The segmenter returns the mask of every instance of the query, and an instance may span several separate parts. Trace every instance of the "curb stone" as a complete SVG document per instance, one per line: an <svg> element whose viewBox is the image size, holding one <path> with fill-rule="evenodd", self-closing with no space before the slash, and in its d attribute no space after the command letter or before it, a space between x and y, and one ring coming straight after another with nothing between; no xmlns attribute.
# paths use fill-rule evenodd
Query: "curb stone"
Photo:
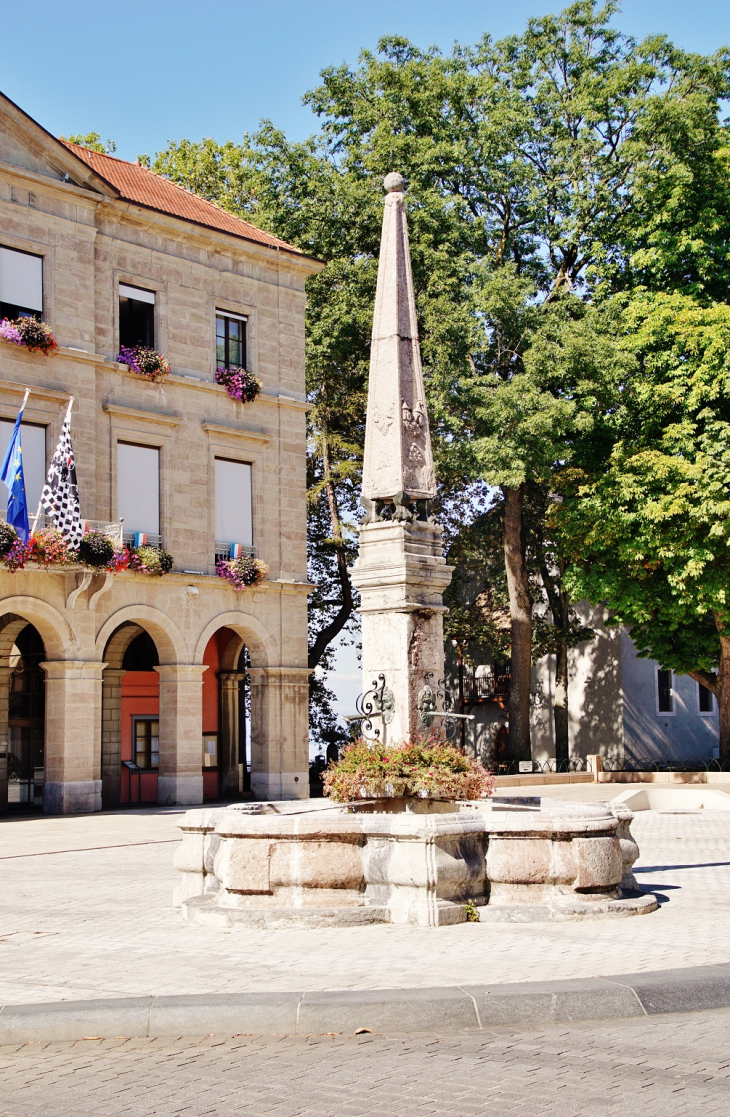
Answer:
<svg viewBox="0 0 730 1117"><path fill-rule="evenodd" d="M377 1032L430 1032L623 1018L730 1007L730 963L587 979L425 988L300 992L255 992L235 994L154 996L12 1005L0 1007L0 1044L126 1037L196 1037L201 1035L355 1033L359 1028Z"/></svg>

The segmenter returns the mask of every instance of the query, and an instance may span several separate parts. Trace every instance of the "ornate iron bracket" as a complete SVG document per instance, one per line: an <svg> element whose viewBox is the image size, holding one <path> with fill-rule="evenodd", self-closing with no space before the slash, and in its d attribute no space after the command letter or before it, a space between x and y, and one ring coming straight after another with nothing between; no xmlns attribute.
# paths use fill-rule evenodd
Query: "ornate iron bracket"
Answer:
<svg viewBox="0 0 730 1117"><path fill-rule="evenodd" d="M395 706L395 699L392 691L386 686L384 673L379 673L377 677L373 682L370 689L359 696L356 703L357 714L343 717L348 724L360 723L361 736L366 740L379 740L381 736L381 730L379 726L372 723L377 722L386 725L390 724L394 716Z"/></svg>
<svg viewBox="0 0 730 1117"><path fill-rule="evenodd" d="M441 722L444 732L444 738L449 741L455 736L458 720L474 720L474 715L466 714L461 714L454 712L454 700L451 691L446 687L444 679L436 680L434 672L427 672L424 676L424 684L417 696L417 706L422 724L428 731L436 720Z"/></svg>

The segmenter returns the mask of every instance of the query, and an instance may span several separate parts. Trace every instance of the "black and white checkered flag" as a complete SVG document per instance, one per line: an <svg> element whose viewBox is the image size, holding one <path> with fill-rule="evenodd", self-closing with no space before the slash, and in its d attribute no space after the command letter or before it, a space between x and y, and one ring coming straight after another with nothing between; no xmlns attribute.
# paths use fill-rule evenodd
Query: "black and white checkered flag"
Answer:
<svg viewBox="0 0 730 1117"><path fill-rule="evenodd" d="M41 504L70 549L77 550L83 535L83 529L81 524L76 472L70 433L70 422L71 406L69 406L64 422L60 438L51 463L44 488L41 495Z"/></svg>

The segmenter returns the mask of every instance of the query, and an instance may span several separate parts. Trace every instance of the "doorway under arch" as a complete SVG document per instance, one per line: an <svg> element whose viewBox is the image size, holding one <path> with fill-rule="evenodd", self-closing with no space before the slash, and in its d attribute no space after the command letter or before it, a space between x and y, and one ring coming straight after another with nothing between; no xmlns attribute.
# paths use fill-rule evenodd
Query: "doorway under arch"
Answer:
<svg viewBox="0 0 730 1117"><path fill-rule="evenodd" d="M22 618L7 617L0 636L0 667L3 697L1 704L6 707L7 717L3 717L2 734L5 738L5 749L0 742L0 753L5 753L5 771L7 783L1 794L9 809L42 809L45 778L45 674L41 665L46 659L45 646L38 630Z"/></svg>
<svg viewBox="0 0 730 1117"><path fill-rule="evenodd" d="M247 646L241 636L228 627L220 627L209 639L203 652L203 664L208 667L203 676L203 800L228 799L249 795L251 787L251 717L250 658Z"/></svg>

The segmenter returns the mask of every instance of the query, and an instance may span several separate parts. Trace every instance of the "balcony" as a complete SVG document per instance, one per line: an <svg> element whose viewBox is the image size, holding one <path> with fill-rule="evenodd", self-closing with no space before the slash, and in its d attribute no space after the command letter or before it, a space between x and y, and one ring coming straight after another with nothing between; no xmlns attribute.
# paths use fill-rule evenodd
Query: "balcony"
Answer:
<svg viewBox="0 0 730 1117"><path fill-rule="evenodd" d="M144 545L160 550L162 549L162 536L158 534L146 534L146 541ZM128 532L123 532L123 541L126 546L134 548L136 536L142 533Z"/></svg>
<svg viewBox="0 0 730 1117"><path fill-rule="evenodd" d="M123 537L123 521L94 520L82 519L81 522L84 534L93 531L106 535L115 545L120 545ZM41 513L37 518L37 524L34 516L30 517L30 529L41 530L47 528L54 528L54 523L50 516ZM6 519L6 508L0 508L0 519ZM126 543L127 537L124 533L124 540Z"/></svg>
<svg viewBox="0 0 730 1117"><path fill-rule="evenodd" d="M491 702L495 702L502 706L506 706L509 700L510 686L510 675L489 675L475 676L465 675L463 682L464 704L468 706Z"/></svg>
<svg viewBox="0 0 730 1117"><path fill-rule="evenodd" d="M232 544L229 542L216 541L214 547L214 563L223 560L228 560L232 557L231 552ZM256 554L254 546L248 546L240 545L240 557L246 556L254 558Z"/></svg>

